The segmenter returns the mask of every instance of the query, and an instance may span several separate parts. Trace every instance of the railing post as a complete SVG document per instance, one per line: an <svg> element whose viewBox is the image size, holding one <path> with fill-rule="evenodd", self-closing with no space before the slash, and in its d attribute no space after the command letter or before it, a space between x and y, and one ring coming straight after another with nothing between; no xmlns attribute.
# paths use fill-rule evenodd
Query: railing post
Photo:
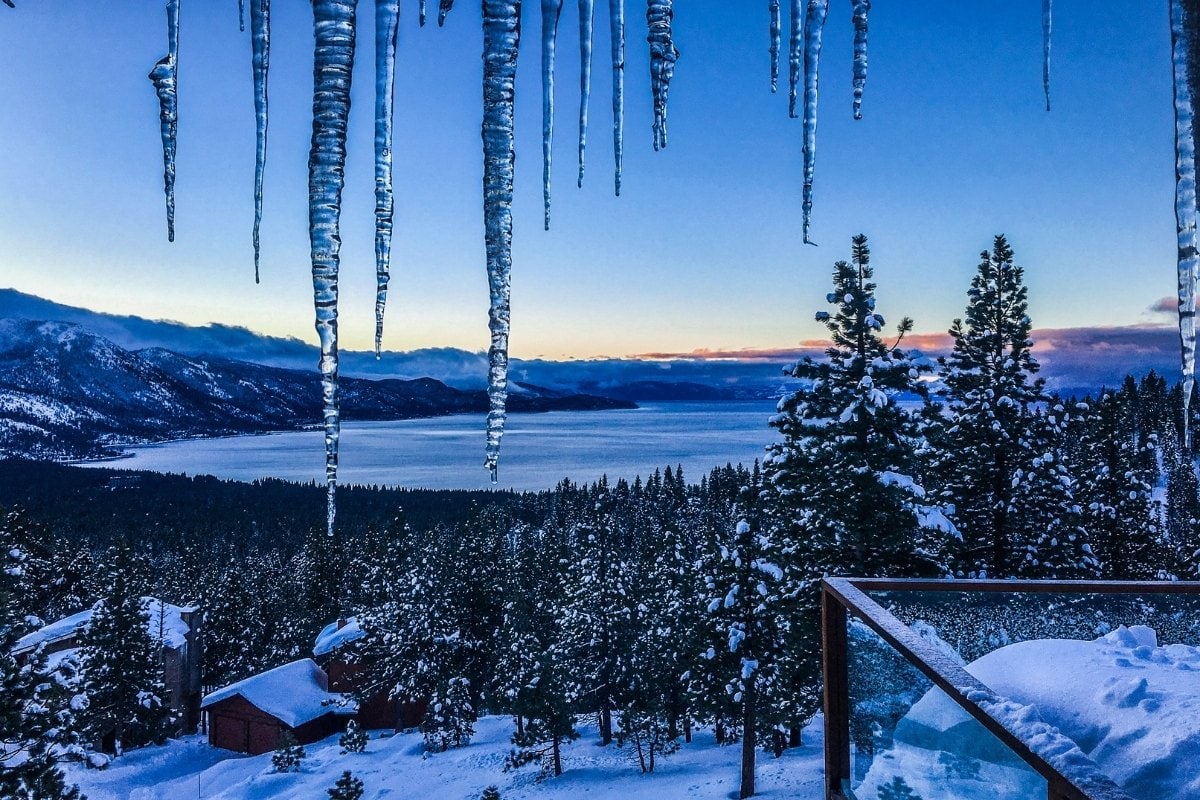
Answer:
<svg viewBox="0 0 1200 800"><path fill-rule="evenodd" d="M821 595L823 676L824 680L824 728L826 800L839 800L844 797L842 790L843 781L849 781L851 774L849 728L849 706L847 628L847 611L824 586Z"/></svg>

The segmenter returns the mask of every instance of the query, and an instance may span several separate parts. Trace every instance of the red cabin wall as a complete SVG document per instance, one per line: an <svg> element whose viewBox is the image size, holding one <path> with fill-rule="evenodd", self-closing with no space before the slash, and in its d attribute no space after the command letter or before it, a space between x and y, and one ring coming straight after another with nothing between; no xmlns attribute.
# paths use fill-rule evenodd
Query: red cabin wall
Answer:
<svg viewBox="0 0 1200 800"><path fill-rule="evenodd" d="M250 703L238 695L215 704L207 709L209 716L209 743L213 746L254 755L275 751L282 731L291 729L299 744L309 744L323 739L344 728L345 720L330 713L292 729L281 721Z"/></svg>

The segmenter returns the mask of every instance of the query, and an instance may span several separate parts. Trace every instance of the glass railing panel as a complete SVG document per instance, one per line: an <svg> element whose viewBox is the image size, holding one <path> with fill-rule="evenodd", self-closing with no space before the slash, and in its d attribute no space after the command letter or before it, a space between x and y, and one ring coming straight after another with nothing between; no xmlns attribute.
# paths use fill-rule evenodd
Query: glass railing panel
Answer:
<svg viewBox="0 0 1200 800"><path fill-rule="evenodd" d="M848 668L850 693L851 791L856 800L1028 800L1047 797L1047 781L941 689L935 686L898 652L863 623L851 619L848 631Z"/></svg>

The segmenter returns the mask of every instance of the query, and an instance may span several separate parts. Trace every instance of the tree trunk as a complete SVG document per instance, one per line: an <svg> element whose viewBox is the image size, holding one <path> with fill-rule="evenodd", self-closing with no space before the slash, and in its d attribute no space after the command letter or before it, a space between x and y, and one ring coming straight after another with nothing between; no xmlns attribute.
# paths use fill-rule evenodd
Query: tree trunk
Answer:
<svg viewBox="0 0 1200 800"><path fill-rule="evenodd" d="M777 729L772 732L772 742L773 754L775 758L780 758L782 755L785 748L785 740L783 732Z"/></svg>
<svg viewBox="0 0 1200 800"><path fill-rule="evenodd" d="M612 716L607 697L605 697L600 712L599 723L602 745L607 746L613 741L612 722Z"/></svg>
<svg viewBox="0 0 1200 800"><path fill-rule="evenodd" d="M724 746L726 738L724 725L721 722L717 722L714 727L714 735L717 746Z"/></svg>
<svg viewBox="0 0 1200 800"><path fill-rule="evenodd" d="M803 746L802 729L800 726L795 726L790 729L790 733L788 747L795 748Z"/></svg>
<svg viewBox="0 0 1200 800"><path fill-rule="evenodd" d="M691 743L692 739L692 727L690 717L685 716L683 723L684 739L686 743Z"/></svg>
<svg viewBox="0 0 1200 800"><path fill-rule="evenodd" d="M555 777L559 777L562 773L560 741L556 736L552 743L553 767Z"/></svg>
<svg viewBox="0 0 1200 800"><path fill-rule="evenodd" d="M523 717L520 713L515 716L516 729L517 735L521 739L524 735L524 726Z"/></svg>
<svg viewBox="0 0 1200 800"><path fill-rule="evenodd" d="M750 797L755 794L756 721L756 695L753 678L747 682L743 697L743 732L741 766L741 785L739 797L743 799Z"/></svg>

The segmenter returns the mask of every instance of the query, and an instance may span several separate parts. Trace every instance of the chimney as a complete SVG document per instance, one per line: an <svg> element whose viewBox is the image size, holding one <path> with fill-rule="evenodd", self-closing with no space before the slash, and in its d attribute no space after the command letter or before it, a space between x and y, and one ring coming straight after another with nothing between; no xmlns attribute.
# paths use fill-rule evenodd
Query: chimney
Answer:
<svg viewBox="0 0 1200 800"><path fill-rule="evenodd" d="M345 618L338 618L336 622L336 629L340 630L345 627L348 623Z"/></svg>

